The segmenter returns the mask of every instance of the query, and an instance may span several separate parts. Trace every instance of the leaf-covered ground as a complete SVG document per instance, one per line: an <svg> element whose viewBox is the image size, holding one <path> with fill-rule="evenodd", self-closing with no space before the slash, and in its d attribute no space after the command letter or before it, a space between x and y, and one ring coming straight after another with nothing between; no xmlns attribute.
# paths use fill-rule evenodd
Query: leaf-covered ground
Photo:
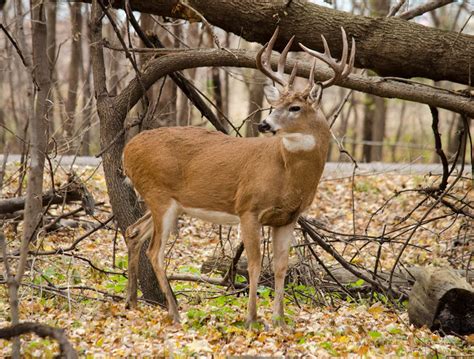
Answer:
<svg viewBox="0 0 474 359"><path fill-rule="evenodd" d="M136 310L125 310L124 305L127 259L125 244L120 235L116 236L115 224L111 223L78 243L76 250L57 255L32 257L33 270L26 273L20 293L22 320L36 321L65 329L70 340L82 357L172 356L183 357L194 355L210 356L241 355L330 357L334 356L399 357L423 357L474 356L473 337L440 336L424 328L418 329L409 325L405 307L388 305L383 297L378 301L363 299L354 301L329 293L323 294L326 305L316 305L308 298L315 293L315 288L299 288L298 294L288 288L286 309L288 327L282 330L271 325L272 290L264 287L259 288L259 314L264 324L249 331L244 328L247 299L245 293L226 292L224 288L192 282L171 282L180 303L182 319L181 326L171 324L162 308L140 303ZM393 174L357 177L353 184L351 178L326 180L321 183L313 206L308 214L335 232L379 236L403 225L410 225L420 219L432 202L426 200L408 219L404 218L423 198L419 193L409 192L396 197L382 210L373 215L396 191L434 183L438 177L397 175ZM404 263L410 265L460 266L466 264L473 249L472 242L453 248L453 240L472 235L472 222L454 216L447 208L437 208L428 218L443 217L438 220L424 224L416 232L403 257ZM202 261L208 256L221 250L220 234L224 239L227 247L238 244L237 230L230 231L230 242L226 239L229 230L186 217L179 220L177 240L170 240L168 273L182 273L199 274ZM110 216L103 173L92 169L76 169L98 201L105 201L105 205L98 208L94 217L81 214L73 218L78 227L66 227L50 233L41 232L35 248L39 252L66 247ZM23 349L26 356L52 357L58 351L54 341L24 335ZM369 243L362 249L356 245L348 246L344 255L349 258L356 253L355 263L373 268L378 245ZM4 227L11 254L17 249L22 229L21 223L17 226L8 221ZM390 269L401 244L389 243L381 254L381 269ZM6 286L0 285L0 328L9 324L9 309ZM11 165L3 195L11 196L18 186L16 168ZM456 184L456 192L469 198L472 182L465 180ZM10 354L10 342L0 339L0 356ZM50 214L59 214L78 207L71 205L50 210ZM334 260L315 248L328 263ZM59 171L55 181L65 180ZM46 188L51 185L46 178ZM335 246L342 250L341 244Z"/></svg>

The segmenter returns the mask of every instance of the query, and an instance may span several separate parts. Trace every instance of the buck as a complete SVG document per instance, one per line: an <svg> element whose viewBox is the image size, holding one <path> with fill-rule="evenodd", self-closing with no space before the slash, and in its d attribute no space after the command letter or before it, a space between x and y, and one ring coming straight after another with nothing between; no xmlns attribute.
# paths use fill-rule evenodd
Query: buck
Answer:
<svg viewBox="0 0 474 359"><path fill-rule="evenodd" d="M287 82L285 78L284 69L288 52L292 44L293 36L281 54L276 73L272 70L270 62L273 47L278 35L278 27L270 41L257 54L257 68L275 83L282 86L281 91L274 86L267 86L264 92L273 109L272 113L258 125L258 131L274 135L255 138L237 138L213 131L194 127L161 128L142 132L133 138L127 145L124 152L124 172L143 199L151 214L140 219L132 228L141 227L142 235L138 236L128 235L129 259L129 275L127 299L127 306L134 307L137 302L137 279L139 251L143 238L152 237L147 252L161 288L167 300L169 315L175 322L179 322L178 306L165 273L165 244L178 216L183 213L219 224L240 224L241 235L248 260L249 294L247 324L257 321L257 286L261 269L260 235L262 226L271 226L275 283L273 318L276 325L284 325L284 281L288 265L289 247L292 241L294 227L299 215L311 205L324 168L329 146L330 134L328 123L320 108L322 89L329 87L350 73L354 63L355 45L353 38L349 57L347 37L342 27L343 50L340 62L332 58L326 39L322 36L325 52L320 53L299 44L304 51L329 65L334 73L331 78L321 83L314 81L315 62L312 67L308 84L304 90L298 91L293 88L296 72L296 64Z"/></svg>

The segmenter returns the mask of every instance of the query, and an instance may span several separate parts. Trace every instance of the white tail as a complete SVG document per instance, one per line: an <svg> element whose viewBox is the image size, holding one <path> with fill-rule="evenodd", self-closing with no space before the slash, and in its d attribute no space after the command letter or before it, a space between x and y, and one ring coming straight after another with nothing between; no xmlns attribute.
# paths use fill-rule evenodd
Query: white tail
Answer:
<svg viewBox="0 0 474 359"><path fill-rule="evenodd" d="M261 261L260 240L261 226L272 226L275 278L274 321L278 324L283 324L284 279L287 271L289 246L293 236L294 225L299 215L311 204L326 161L330 136L327 120L319 109L321 90L348 75L352 67L355 50L353 41L349 62L347 58L347 39L343 29L343 55L339 63L332 59L324 38L325 53L321 54L302 46L303 50L325 62L334 69L334 77L322 84L314 82L312 70L309 85L300 93L292 88L296 72L296 65L287 83L284 78L283 70L293 38L282 53L276 74L272 70L270 64L271 51L278 35L278 28L268 44L263 47L257 58L257 66L265 75L284 87L281 91L272 86L266 88L267 98L273 107L272 113L258 125L260 132L271 132L275 136L254 138L237 138L199 128L189 127L163 128L142 132L130 141L124 150L124 170L147 205L153 220L153 231L147 234L152 237L147 253L168 303L169 314L175 322L179 321L178 307L165 274L164 259L165 243L178 216L183 213L221 224L235 224L240 222L242 238L247 255L250 286L249 291L248 324L257 320L256 293ZM136 306L136 298L139 249L144 236L129 235L129 280L127 302L128 306ZM152 223L149 216L141 219L133 228Z"/></svg>

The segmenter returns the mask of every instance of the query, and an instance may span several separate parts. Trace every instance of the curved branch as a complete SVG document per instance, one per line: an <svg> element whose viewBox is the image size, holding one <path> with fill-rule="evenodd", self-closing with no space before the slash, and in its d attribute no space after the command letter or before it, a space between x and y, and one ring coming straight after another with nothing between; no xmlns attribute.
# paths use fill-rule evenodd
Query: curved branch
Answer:
<svg viewBox="0 0 474 359"><path fill-rule="evenodd" d="M451 92L416 83L395 79L389 79L374 76L366 77L352 75L345 79L335 83L340 86L386 98L395 98L422 103L460 113L470 117L474 117L474 101L465 94ZM142 81L146 89L160 78L172 72L190 68L212 66L224 66L256 68L256 52L243 50L194 49L171 53L153 60L148 68L142 75ZM135 77L125 88L122 93L113 99L115 111L125 115L132 106L138 101L142 94L142 87ZM320 81L329 79L331 75L331 70L318 67L315 72L315 78ZM311 64L298 62L298 76L308 77L310 72ZM285 72L290 73L295 64L295 60L289 60L286 65ZM277 64L277 57L272 57L272 64Z"/></svg>
<svg viewBox="0 0 474 359"><path fill-rule="evenodd" d="M43 338L48 337L54 338L58 342L60 349L61 357L71 359L79 357L76 352L68 340L65 334L63 329L51 327L51 326L38 323L29 322L25 322L3 328L0 328L0 338L5 339L10 339L25 334L32 332Z"/></svg>

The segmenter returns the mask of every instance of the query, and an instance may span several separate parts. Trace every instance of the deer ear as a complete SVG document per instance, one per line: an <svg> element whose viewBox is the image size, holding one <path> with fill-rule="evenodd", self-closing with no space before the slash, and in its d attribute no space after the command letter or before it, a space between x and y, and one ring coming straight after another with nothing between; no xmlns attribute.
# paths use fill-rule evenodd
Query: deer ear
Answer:
<svg viewBox="0 0 474 359"><path fill-rule="evenodd" d="M321 98L323 89L321 85L317 83L315 83L313 87L311 89L308 94L308 99L311 103L313 106L318 105L319 105Z"/></svg>
<svg viewBox="0 0 474 359"><path fill-rule="evenodd" d="M275 86L271 85L265 85L264 88L264 93L267 100L270 104L273 104L277 102L281 95L280 92Z"/></svg>

